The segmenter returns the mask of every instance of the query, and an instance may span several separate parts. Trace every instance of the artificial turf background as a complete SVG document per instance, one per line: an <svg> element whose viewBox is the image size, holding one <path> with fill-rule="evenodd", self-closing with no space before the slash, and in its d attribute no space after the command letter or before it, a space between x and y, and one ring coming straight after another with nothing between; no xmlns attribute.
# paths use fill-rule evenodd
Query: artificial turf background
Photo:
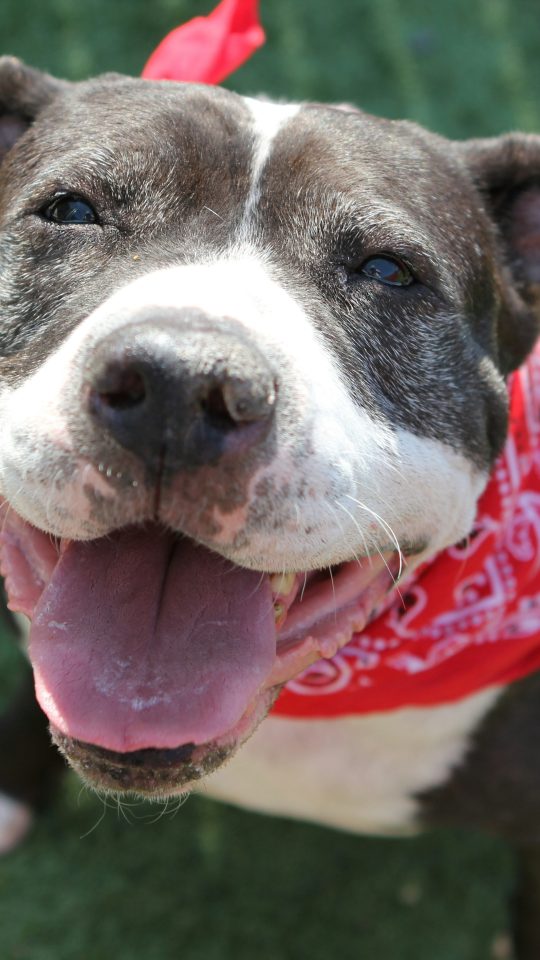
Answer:
<svg viewBox="0 0 540 960"><path fill-rule="evenodd" d="M512 884L512 857L499 843L475 834L449 832L403 841L355 838L324 829L251 815L192 797L174 816L146 806L127 810L131 824L115 809L103 810L102 804L69 778L58 804L20 849L0 863L0 960L297 960L485 960L504 957L505 897ZM261 0L269 43L226 85L245 93L265 92L281 97L349 101L388 116L408 116L450 136L490 135L512 128L540 130L540 18L535 0ZM35 65L74 79L107 69L136 74L162 35L188 17L208 11L213 0L0 0L0 51L20 55ZM0 647L0 691L6 699L17 675L16 657L6 640Z"/></svg>

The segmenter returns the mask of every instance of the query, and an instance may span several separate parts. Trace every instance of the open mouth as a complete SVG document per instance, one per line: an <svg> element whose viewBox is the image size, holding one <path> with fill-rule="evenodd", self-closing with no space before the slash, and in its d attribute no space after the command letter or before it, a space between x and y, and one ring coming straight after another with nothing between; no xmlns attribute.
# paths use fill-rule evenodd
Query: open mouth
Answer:
<svg viewBox="0 0 540 960"><path fill-rule="evenodd" d="M199 745L235 738L257 712L256 703L271 703L276 689L321 657L330 658L357 632L364 628L391 588L399 564L392 553L343 564L330 570L271 574L241 568L192 540L153 524L122 529L93 542L57 540L33 527L5 505L0 540L0 570L5 579L10 608L23 613L31 619L29 651L35 674L37 696L54 729L64 736L120 753L150 749L175 749L187 743Z"/></svg>

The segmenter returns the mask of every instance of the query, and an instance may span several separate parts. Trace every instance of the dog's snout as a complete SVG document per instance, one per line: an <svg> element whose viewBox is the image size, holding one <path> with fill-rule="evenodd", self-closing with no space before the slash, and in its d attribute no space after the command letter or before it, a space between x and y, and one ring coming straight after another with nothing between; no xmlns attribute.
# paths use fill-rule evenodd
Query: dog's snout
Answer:
<svg viewBox="0 0 540 960"><path fill-rule="evenodd" d="M139 322L127 325L102 340L94 349L85 370L85 391L91 416L100 429L143 461L151 470L176 469L216 462L227 452L242 453L263 441L273 419L276 397L276 378L260 349L226 321L212 321L196 312L186 311L160 322Z"/></svg>

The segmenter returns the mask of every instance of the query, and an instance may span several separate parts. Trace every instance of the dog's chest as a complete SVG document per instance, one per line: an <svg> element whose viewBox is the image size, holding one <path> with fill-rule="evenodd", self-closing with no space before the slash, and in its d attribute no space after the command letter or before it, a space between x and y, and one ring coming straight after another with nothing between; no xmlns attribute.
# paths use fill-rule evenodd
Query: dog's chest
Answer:
<svg viewBox="0 0 540 960"><path fill-rule="evenodd" d="M320 720L303 720L269 717L227 766L218 771L205 782L204 794L262 812L310 820L355 832L390 834L413 832L419 825L418 793L445 782L466 754L474 732L500 695L500 688L489 688L454 704L428 709L409 708L383 714Z"/></svg>

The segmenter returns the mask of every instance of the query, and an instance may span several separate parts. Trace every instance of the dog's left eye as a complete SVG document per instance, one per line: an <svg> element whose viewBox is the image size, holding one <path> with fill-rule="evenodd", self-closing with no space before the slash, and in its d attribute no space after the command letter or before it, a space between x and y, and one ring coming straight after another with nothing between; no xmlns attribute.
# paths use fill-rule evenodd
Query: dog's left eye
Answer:
<svg viewBox="0 0 540 960"><path fill-rule="evenodd" d="M43 209L42 213L45 218L56 223L80 225L95 224L99 222L97 214L93 207L86 201L79 197L71 195L64 195L57 198Z"/></svg>
<svg viewBox="0 0 540 960"><path fill-rule="evenodd" d="M370 257L363 262L356 272L386 285L403 287L408 286L415 282L415 278L409 269L401 262L397 259L389 256L378 255Z"/></svg>

